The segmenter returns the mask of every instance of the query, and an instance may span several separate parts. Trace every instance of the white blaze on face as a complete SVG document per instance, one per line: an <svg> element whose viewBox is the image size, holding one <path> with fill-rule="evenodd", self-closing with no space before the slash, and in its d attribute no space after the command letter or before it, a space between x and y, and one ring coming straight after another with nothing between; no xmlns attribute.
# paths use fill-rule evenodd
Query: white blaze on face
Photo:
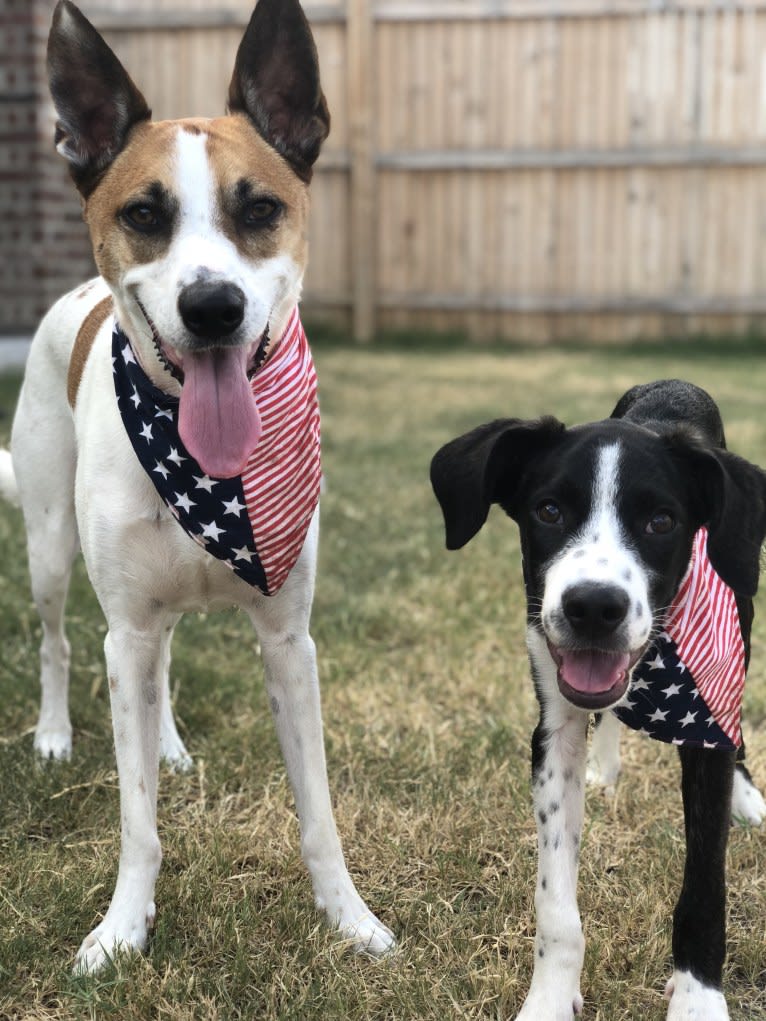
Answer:
<svg viewBox="0 0 766 1021"><path fill-rule="evenodd" d="M202 132L197 134L179 129L177 141L178 193L181 208L179 231L169 254L174 287L178 291L203 276L210 275L240 288L248 298L241 333L251 341L259 339L286 297L294 297L289 312L297 299L300 288L301 271L287 254L281 254L256 262L246 259L236 244L225 235L221 228L222 213L219 207L219 187L214 166L211 162L207 145L207 136Z"/></svg>
<svg viewBox="0 0 766 1021"><path fill-rule="evenodd" d="M262 430L260 415L251 390L247 374L248 364L260 334L253 340L237 345L214 346L205 350L189 349L182 351L183 385L181 392L178 423L180 436L185 446L207 474L217 477L230 477L241 473L260 438ZM235 287L244 294L239 253L231 241L215 229L216 201L213 177L206 150L206 135L180 131L178 140L180 219L173 247L178 253L176 291L179 295L187 289L192 292L197 283L214 283Z"/></svg>
<svg viewBox="0 0 766 1021"><path fill-rule="evenodd" d="M572 585L584 582L614 586L626 592L631 600L625 624L625 652L632 652L642 647L648 639L651 627L647 570L628 544L618 513L620 477L620 445L615 443L600 448L596 453L590 515L578 533L547 569L542 607L542 621L548 638L555 647L567 643L561 603L564 594Z"/></svg>

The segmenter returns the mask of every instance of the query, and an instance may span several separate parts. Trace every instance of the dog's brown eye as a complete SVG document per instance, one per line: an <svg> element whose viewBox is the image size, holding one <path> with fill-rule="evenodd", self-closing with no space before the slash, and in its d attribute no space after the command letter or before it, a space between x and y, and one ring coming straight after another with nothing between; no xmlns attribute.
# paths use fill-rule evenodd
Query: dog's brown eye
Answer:
<svg viewBox="0 0 766 1021"><path fill-rule="evenodd" d="M658 512L652 516L646 524L645 531L650 534L655 534L664 535L669 533L675 528L675 520L668 512Z"/></svg>
<svg viewBox="0 0 766 1021"><path fill-rule="evenodd" d="M271 222L276 216L280 210L280 205L276 200L263 198L255 201L249 204L245 210L244 219L245 225L253 227L264 226Z"/></svg>
<svg viewBox="0 0 766 1021"><path fill-rule="evenodd" d="M536 507L536 515L541 522L547 524L556 524L561 521L562 515L560 509L556 503L547 499Z"/></svg>
<svg viewBox="0 0 766 1021"><path fill-rule="evenodd" d="M160 229L164 224L163 219L151 205L144 203L138 203L128 207L123 211L122 216L123 220L132 228L142 233L151 233Z"/></svg>

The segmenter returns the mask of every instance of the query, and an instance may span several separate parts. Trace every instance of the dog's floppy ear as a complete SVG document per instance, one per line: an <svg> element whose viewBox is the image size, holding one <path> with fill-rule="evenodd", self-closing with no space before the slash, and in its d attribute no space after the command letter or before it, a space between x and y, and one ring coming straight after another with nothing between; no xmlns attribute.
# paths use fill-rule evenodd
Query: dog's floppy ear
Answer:
<svg viewBox="0 0 766 1021"><path fill-rule="evenodd" d="M329 133L330 116L320 84L317 52L309 25L298 0L258 0L238 51L228 97L228 107L231 113L241 112L248 116L261 136L289 162L299 177L308 183L322 143Z"/></svg>
<svg viewBox="0 0 766 1021"><path fill-rule="evenodd" d="M101 175L120 151L131 128L138 122L151 118L151 112L144 98L106 42L75 5L67 0L60 0L55 9L48 41L47 61L50 90L58 116L55 139L57 150L68 160L71 174L79 191L87 198Z"/></svg>
<svg viewBox="0 0 766 1021"><path fill-rule="evenodd" d="M513 502L516 488L530 456L548 446L564 433L565 426L553 417L545 417L538 420L502 419L487 423L445 445L434 455L431 465L431 484L444 514L447 549L460 549L478 532L486 520L491 503L497 502L507 505Z"/></svg>
<svg viewBox="0 0 766 1021"><path fill-rule="evenodd" d="M697 523L708 527L708 554L713 567L723 581L739 595L752 599L758 589L761 547L766 537L766 471L725 449L702 447L676 436L670 440L675 456L683 459L691 469L690 484L695 494Z"/></svg>

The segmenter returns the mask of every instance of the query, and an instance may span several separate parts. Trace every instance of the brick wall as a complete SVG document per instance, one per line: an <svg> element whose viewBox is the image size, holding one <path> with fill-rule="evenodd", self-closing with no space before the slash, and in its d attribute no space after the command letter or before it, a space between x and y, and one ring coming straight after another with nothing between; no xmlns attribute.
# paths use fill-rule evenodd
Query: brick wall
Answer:
<svg viewBox="0 0 766 1021"><path fill-rule="evenodd" d="M54 0L0 0L0 333L31 331L55 298L95 272L86 229L81 217L79 201L64 164L53 148L54 115L48 95L45 73L45 47Z"/></svg>

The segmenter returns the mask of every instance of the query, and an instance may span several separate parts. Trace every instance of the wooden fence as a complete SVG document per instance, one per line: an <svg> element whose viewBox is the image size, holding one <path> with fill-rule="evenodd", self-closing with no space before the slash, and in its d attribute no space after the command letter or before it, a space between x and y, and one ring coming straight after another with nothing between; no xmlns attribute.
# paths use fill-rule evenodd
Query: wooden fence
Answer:
<svg viewBox="0 0 766 1021"><path fill-rule="evenodd" d="M498 336L536 340L567 336L612 337L690 330L746 328L766 315L766 2L696 0L349 0L341 4L305 2L314 27L333 126L312 187L311 257L304 300L313 312L347 319L362 340L380 326L465 330L477 337ZM251 5L219 7L199 0L134 0L126 12L83 0L83 7L115 47L161 117L220 113L235 50Z"/></svg>

